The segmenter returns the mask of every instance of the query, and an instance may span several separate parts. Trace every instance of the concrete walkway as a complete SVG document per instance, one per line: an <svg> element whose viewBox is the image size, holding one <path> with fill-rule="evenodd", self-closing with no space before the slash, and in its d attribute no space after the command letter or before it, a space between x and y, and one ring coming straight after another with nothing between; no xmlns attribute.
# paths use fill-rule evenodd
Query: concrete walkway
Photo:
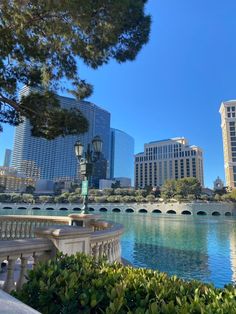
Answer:
<svg viewBox="0 0 236 314"><path fill-rule="evenodd" d="M31 308L13 297L6 293L0 289L0 313L3 314L39 314L39 312Z"/></svg>

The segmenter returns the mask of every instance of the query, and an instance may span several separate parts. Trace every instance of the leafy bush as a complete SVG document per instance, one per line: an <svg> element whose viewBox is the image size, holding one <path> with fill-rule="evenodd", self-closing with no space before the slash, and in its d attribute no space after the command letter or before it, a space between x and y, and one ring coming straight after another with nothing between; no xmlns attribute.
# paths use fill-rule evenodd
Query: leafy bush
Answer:
<svg viewBox="0 0 236 314"><path fill-rule="evenodd" d="M209 313L236 313L236 289L232 286L228 286L223 289L216 289L212 285L208 285L195 281L187 282L176 277L168 277L167 274L145 269L140 269L129 267L125 267L120 264L109 265L103 261L96 262L93 258L78 253L76 256L66 256L62 255L46 263L39 263L34 270L29 271L28 281L19 292L13 294L22 301L45 314L74 313L105 313L109 314L116 313L154 314L161 313L168 313L172 314L179 313L183 314L194 313L198 314Z"/></svg>

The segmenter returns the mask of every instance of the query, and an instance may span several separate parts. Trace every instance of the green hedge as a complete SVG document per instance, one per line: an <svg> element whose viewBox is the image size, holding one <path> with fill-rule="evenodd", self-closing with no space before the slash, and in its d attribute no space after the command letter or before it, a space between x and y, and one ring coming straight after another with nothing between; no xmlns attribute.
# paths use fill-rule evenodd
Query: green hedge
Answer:
<svg viewBox="0 0 236 314"><path fill-rule="evenodd" d="M14 296L43 313L57 314L62 313L66 314L81 313L134 313L139 314L143 313L147 314L168 313L172 314L179 313L185 314L194 313L219 313L236 314L236 289L232 286L228 286L223 289L217 289L210 285L203 284L196 281L187 282L174 276L170 278L167 274L146 269L127 267L117 264L110 265L102 261L97 262L90 257L78 253L76 256L59 256L54 260L38 264L35 269L29 272L28 281L18 293L14 292Z"/></svg>

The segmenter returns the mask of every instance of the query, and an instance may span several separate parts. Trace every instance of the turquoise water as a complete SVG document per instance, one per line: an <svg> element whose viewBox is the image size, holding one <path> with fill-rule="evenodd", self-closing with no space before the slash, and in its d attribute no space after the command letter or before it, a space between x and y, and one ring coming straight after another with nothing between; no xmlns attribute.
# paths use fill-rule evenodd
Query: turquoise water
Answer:
<svg viewBox="0 0 236 314"><path fill-rule="evenodd" d="M123 224L126 229L121 241L122 249L122 256L131 262L134 266L151 268L166 272L171 275L177 275L185 279L195 279L215 284L218 288L230 283L236 283L236 219L231 217L222 217L217 218L185 216L169 216L154 214L139 214L105 213L101 215L108 220L116 221ZM30 214L43 215L66 215L71 212L33 211ZM13 211L9 212L6 214L13 214ZM15 213L19 214L19 209ZM26 212L22 210L22 215Z"/></svg>
<svg viewBox="0 0 236 314"><path fill-rule="evenodd" d="M236 283L236 219L230 218L211 218L201 217L166 216L151 214L118 214L105 215L111 220L121 223L125 226L125 233L122 238L122 256L128 260L134 265L140 267L146 267L166 272L170 275L177 275L185 279L196 279L205 282L214 283L217 287L221 287L229 283Z"/></svg>

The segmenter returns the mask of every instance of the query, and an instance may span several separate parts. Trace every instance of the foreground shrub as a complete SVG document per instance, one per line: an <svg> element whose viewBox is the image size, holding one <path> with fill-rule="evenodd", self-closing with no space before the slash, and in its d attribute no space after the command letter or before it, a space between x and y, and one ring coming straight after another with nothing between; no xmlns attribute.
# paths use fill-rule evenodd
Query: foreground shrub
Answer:
<svg viewBox="0 0 236 314"><path fill-rule="evenodd" d="M212 286L195 281L186 282L176 277L169 277L164 273L159 272L146 269L140 269L129 267L125 267L120 264L116 264L110 265L102 261L97 262L90 257L78 253L76 256L59 256L54 260L38 264L35 269L29 272L28 281L23 287L21 291L14 294L17 298L43 313L54 314L65 313L105 313L109 314L116 313L154 314L161 313L168 313L172 314L179 313L185 314L192 313L196 314L209 313L225 313L230 314L236 313L236 289L232 286L228 286L223 289L217 289Z"/></svg>

